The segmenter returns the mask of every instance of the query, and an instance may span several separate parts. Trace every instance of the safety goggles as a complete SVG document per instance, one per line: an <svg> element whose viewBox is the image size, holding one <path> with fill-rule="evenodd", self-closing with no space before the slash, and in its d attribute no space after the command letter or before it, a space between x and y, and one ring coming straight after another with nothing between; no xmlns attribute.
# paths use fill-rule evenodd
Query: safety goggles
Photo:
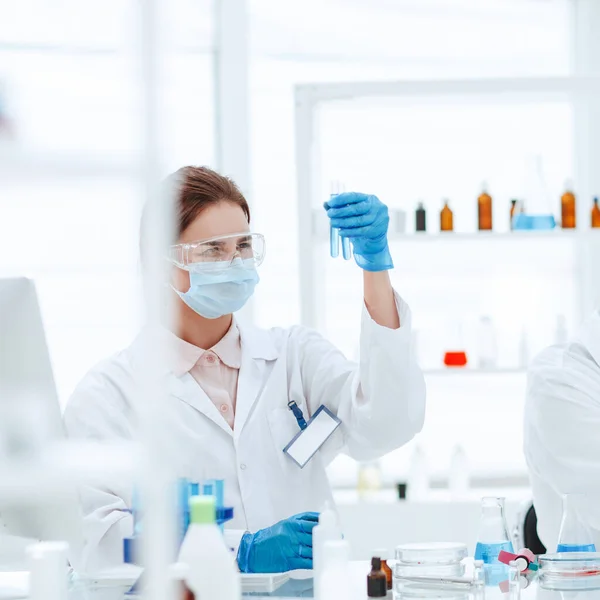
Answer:
<svg viewBox="0 0 600 600"><path fill-rule="evenodd" d="M191 271L197 270L210 271L221 270L230 266L236 259L240 259L247 268L254 268L262 264L265 256L265 241L263 235L255 233L239 233L223 236L218 236L206 240L170 246L168 259L180 268Z"/></svg>

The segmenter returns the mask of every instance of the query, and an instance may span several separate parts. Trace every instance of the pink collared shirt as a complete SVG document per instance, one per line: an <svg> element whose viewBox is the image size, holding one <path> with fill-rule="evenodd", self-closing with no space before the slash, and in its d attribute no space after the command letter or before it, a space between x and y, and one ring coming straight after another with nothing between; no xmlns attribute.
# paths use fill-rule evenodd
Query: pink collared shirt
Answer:
<svg viewBox="0 0 600 600"><path fill-rule="evenodd" d="M173 335L175 346L175 362L173 372L178 378L189 372L206 394L232 429L234 425L238 379L241 362L241 346L239 330L234 320L226 335L214 346L208 350L201 349Z"/></svg>

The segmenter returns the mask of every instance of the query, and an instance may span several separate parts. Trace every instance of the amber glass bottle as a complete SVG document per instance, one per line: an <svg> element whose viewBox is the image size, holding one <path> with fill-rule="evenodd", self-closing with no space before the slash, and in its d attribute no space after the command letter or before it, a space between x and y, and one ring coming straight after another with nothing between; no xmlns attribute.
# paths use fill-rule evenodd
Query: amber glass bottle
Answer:
<svg viewBox="0 0 600 600"><path fill-rule="evenodd" d="M486 187L484 184L482 192L478 198L478 227L480 231L491 231L493 228L493 203L492 198L487 191Z"/></svg>
<svg viewBox="0 0 600 600"><path fill-rule="evenodd" d="M416 219L416 232L425 232L427 228L426 223L426 211L423 202L419 202L415 215Z"/></svg>
<svg viewBox="0 0 600 600"><path fill-rule="evenodd" d="M593 207L591 213L591 224L592 228L600 228L600 211L599 200L597 196L594 199Z"/></svg>
<svg viewBox="0 0 600 600"><path fill-rule="evenodd" d="M392 570L385 559L381 559L381 569L385 574L386 575L387 587L388 590L392 590L393 586L393 574Z"/></svg>
<svg viewBox="0 0 600 600"><path fill-rule="evenodd" d="M568 182L567 182L565 191L561 198L562 229L576 229L576 197L572 190L572 185Z"/></svg>
<svg viewBox="0 0 600 600"><path fill-rule="evenodd" d="M367 577L367 594L369 598L385 597L387 594L387 579L385 574L381 569L381 559L377 557L373 557L371 563L372 567L371 571Z"/></svg>
<svg viewBox="0 0 600 600"><path fill-rule="evenodd" d="M517 210L519 201L516 199L512 199L511 201L510 216L510 229L513 230L513 222L516 211Z"/></svg>
<svg viewBox="0 0 600 600"><path fill-rule="evenodd" d="M444 206L441 212L440 219L440 231L454 231L453 218L453 213L448 204L448 200L444 200Z"/></svg>

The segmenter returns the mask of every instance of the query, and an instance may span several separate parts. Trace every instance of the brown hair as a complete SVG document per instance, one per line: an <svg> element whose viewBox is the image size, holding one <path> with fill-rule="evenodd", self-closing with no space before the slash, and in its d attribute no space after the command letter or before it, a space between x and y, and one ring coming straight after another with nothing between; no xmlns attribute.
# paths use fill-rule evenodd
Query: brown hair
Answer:
<svg viewBox="0 0 600 600"><path fill-rule="evenodd" d="M249 223L250 221L250 211L248 203L238 187L232 180L207 167L199 167L187 166L181 168L166 178L163 184L163 192L160 200L174 203L175 220L174 243L200 214L207 207L223 201L231 202L241 207ZM147 227L148 215L152 208L148 203L143 210L140 237L140 248L143 259L148 235Z"/></svg>

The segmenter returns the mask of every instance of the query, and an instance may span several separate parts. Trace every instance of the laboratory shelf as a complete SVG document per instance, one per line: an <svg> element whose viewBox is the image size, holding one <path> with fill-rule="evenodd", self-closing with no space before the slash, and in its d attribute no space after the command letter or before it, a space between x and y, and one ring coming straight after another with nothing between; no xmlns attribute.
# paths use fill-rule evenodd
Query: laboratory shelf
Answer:
<svg viewBox="0 0 600 600"><path fill-rule="evenodd" d="M571 240L575 241L588 240L600 240L600 229L592 229L585 227L570 230L559 228L548 230L487 231L459 232L455 231L447 232L434 231L430 232L405 232L405 225L396 225L397 220L405 221L407 217L403 211L392 210L388 238L395 242L419 243L456 242L524 241L547 240ZM329 241L330 229L329 222L321 208L313 209L312 222L312 236L321 241ZM397 216L402 213L402 217Z"/></svg>
<svg viewBox="0 0 600 600"><path fill-rule="evenodd" d="M491 241L512 241L555 240L600 240L600 230L583 229L579 230L568 230L556 229L547 231L482 232L446 232L424 233L402 233L391 230L389 234L389 240L395 242L418 243L437 243ZM314 234L322 241L329 241L329 233L321 230Z"/></svg>
<svg viewBox="0 0 600 600"><path fill-rule="evenodd" d="M423 369L424 375L429 376L492 376L515 375L527 374L527 369L518 367L512 368L478 369L480 368L447 368L441 367L439 368Z"/></svg>
<svg viewBox="0 0 600 600"><path fill-rule="evenodd" d="M600 239L600 230L568 230L556 229L545 231L521 231L499 232L447 232L425 233L402 233L394 232L390 234L390 239L395 241L416 242L447 242L470 241L494 241L498 240L502 241L537 240L580 240L585 238L596 239Z"/></svg>
<svg viewBox="0 0 600 600"><path fill-rule="evenodd" d="M321 266L316 258L329 237L329 224L318 201L325 191L320 151L323 133L322 110L334 111L350 102L372 108L382 101L401 107L425 101L440 104L471 104L491 101L494 105L558 102L567 104L573 111L573 134L574 176L578 184L580 198L590 198L597 192L594 167L600 152L599 135L590 135L589 106L595 106L600 95L600 77L587 75L587 65L581 75L561 77L497 78L443 80L336 82L305 84L295 87L295 113L298 231L300 264L301 324L313 328L322 329ZM600 231L589 231L587 210L580 210L580 229L567 231L559 229L547 231L447 232L415 233L406 230L414 221L414 207L406 211L390 206L389 241L396 246L423 243L433 244L437 252L454 244L465 250L482 242L501 246L505 241L517 245L524 261L532 254L539 258L541 252L527 253L536 243L544 249L554 244L573 247L564 250L572 260L572 273L575 281L577 300L575 321L581 321L595 308L600 289L595 259L600 245ZM478 206L473 197L473 211ZM508 226L508 210L504 215ZM436 216L437 211L430 211L430 215Z"/></svg>
<svg viewBox="0 0 600 600"><path fill-rule="evenodd" d="M395 241L416 242L453 242L476 241L507 240L529 240L580 239L587 236L597 236L600 240L600 231L580 230L575 230L554 229L546 231L505 231L501 232L489 231L459 232L451 231L431 233L392 233L390 237Z"/></svg>

